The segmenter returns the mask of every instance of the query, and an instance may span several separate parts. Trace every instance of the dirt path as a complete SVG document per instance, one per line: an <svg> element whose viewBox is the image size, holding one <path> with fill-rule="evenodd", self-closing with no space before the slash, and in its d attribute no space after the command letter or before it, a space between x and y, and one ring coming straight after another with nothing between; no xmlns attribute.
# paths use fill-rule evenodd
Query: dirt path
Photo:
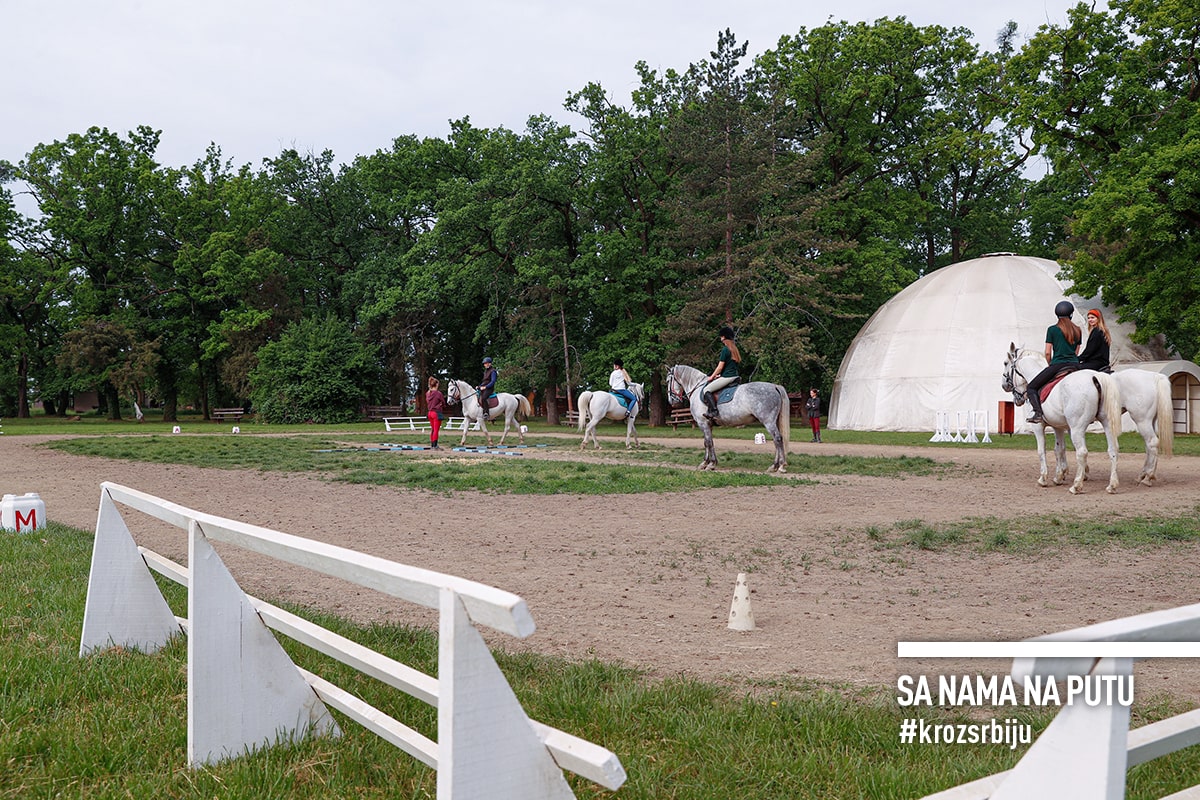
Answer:
<svg viewBox="0 0 1200 800"><path fill-rule="evenodd" d="M5 493L40 492L51 520L87 529L94 528L101 481L115 481L186 506L495 585L526 598L539 630L523 643L496 640L499 644L574 657L617 659L662 674L685 673L708 679L818 679L857 684L891 684L898 673L1006 669L1006 665L899 662L895 642L907 639L1019 639L1137 613L1200 602L1194 545L1030 557L880 546L866 532L870 525L889 533L898 521L944 522L973 517L1053 514L1111 516L1194 513L1200 500L1200 459L1179 457L1160 463L1161 484L1151 489L1134 484L1141 457L1128 453L1121 462L1122 491L1109 497L1092 481L1088 493L1073 498L1063 487L1037 489L1034 453L977 446L919 450L837 443L835 431L825 444L792 443L792 452L864 455L916 454L949 462L949 474L901 479L812 475L817 485L621 496L443 496L401 489L327 483L314 477L135 463L72 456L44 448L41 437L0 436L0 486ZM290 568L230 556L230 566L251 592L337 611L360 620L432 621L391 599ZM1137 691L1200 697L1200 659L1139 665ZM741 634L725 627L737 572L749 571L757 630ZM140 542L182 561L186 552L182 536L149 529L143 534L132 511L129 522ZM718 449L765 449L750 442L721 440ZM388 457L440 457L432 453L405 453Z"/></svg>

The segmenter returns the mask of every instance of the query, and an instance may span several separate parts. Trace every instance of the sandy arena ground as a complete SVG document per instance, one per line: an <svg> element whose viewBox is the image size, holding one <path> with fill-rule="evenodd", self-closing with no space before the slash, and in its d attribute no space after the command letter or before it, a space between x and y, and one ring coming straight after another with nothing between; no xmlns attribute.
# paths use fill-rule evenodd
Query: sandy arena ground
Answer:
<svg viewBox="0 0 1200 800"><path fill-rule="evenodd" d="M1196 513L1200 499L1200 458L1178 457L1160 462L1160 484L1150 489L1135 483L1142 455L1127 451L1120 460L1121 491L1110 497L1094 478L1081 496L1070 496L1064 487L1038 489L1032 438L1026 451L975 445L918 450L838 443L834 431L818 446L799 430L791 452L860 455L922 455L949 463L948 473L934 477L884 478L807 475L818 484L664 495L550 496L438 495L422 491L330 483L308 476L147 464L72 456L44 448L44 437L0 436L0 485L5 493L39 492L53 521L87 529L94 528L101 481L113 481L189 507L497 586L525 597L539 630L522 643L492 635L493 644L577 658L617 659L657 675L686 674L719 681L815 679L853 686L893 684L898 673L1007 672L1005 662L960 663L899 661L897 640L1015 640L1153 610L1200 602L1196 545L1016 556L957 547L931 552L907 546L882 548L866 534L870 525L895 538L894 523L1062 513L1097 517ZM287 566L229 553L226 560L248 592L270 599L285 599L367 620L433 623L432 616L387 597ZM1140 663L1136 683L1139 697L1166 691L1183 699L1200 698L1200 659ZM157 530L135 511L125 514L138 542L183 562L187 547L182 533ZM734 632L726 624L737 572L749 571L756 631ZM768 447L718 438L718 452L754 448L768 465ZM564 438L562 447L545 449L540 457L574 457L576 437ZM382 453L380 457L449 458L463 453ZM613 427L601 439L610 452L620 446ZM1108 473L1103 452L1092 465Z"/></svg>

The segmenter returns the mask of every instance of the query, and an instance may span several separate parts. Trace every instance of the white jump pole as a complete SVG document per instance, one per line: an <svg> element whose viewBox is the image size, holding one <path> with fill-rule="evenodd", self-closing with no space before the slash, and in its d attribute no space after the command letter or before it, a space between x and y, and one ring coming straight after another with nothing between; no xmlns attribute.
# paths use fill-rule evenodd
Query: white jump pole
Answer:
<svg viewBox="0 0 1200 800"><path fill-rule="evenodd" d="M990 434L990 413L985 409L981 410L977 410L973 411L976 422L976 427L982 430L983 434L982 443L991 443ZM980 419L982 419L982 425L977 424Z"/></svg>
<svg viewBox="0 0 1200 800"><path fill-rule="evenodd" d="M933 442L941 442L950 441L951 437L949 431L949 411L937 411L935 414L935 431L934 436L928 441Z"/></svg>

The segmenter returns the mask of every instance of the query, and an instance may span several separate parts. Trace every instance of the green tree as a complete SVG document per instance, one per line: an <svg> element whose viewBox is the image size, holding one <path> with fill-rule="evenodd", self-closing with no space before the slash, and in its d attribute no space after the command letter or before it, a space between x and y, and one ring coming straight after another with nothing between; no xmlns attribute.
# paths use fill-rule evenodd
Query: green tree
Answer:
<svg viewBox="0 0 1200 800"><path fill-rule="evenodd" d="M42 253L74 281L73 310L81 317L109 323L112 328L136 333L140 326L137 317L154 285L148 277L155 248L153 187L159 167L155 159L160 133L143 126L123 138L102 128L91 128L84 134L71 134L64 141L38 145L17 167L17 177L26 182L43 216L41 226L45 234ZM98 387L111 419L120 419L120 398L117 387L107 376ZM103 369L93 369L89 374L111 376L120 372L120 365L114 363ZM75 364L87 361L69 357L59 363ZM95 350L117 354L120 348Z"/></svg>
<svg viewBox="0 0 1200 800"><path fill-rule="evenodd" d="M671 100L659 94L658 78L643 61L636 66L643 79L628 108L613 104L600 84L591 84L568 98L567 106L589 122L584 137L588 144L581 198L581 241L577 272L583 285L581 300L593 328L591 352L583 354L584 384L605 386L612 359L620 357L635 381L648 384L652 424L664 424L666 406L661 368L670 350L663 337L667 317L678 297L674 289L681 279L663 237L668 219L663 203L672 181L662 130Z"/></svg>
<svg viewBox="0 0 1200 800"><path fill-rule="evenodd" d="M1200 125L1196 115L1200 92L1200 27L1194 9L1185 3L1151 3L1144 0L1113 0L1109 11L1096 11L1082 3L1070 11L1066 26L1043 26L1011 62L1011 86L1017 99L1013 118L1029 127L1051 165L1052 174L1043 180L1061 201L1067 236L1059 251L1080 294L1101 293L1106 303L1115 306L1123 319L1136 323L1140 340L1161 333L1187 359L1200 356L1200 297L1194 292L1200 260L1200 177Z"/></svg>
<svg viewBox="0 0 1200 800"><path fill-rule="evenodd" d="M378 355L373 347L358 340L345 322L331 315L306 317L288 327L277 341L264 345L258 353L258 362L251 375L253 405L260 418L269 423L336 423L353 421L360 418L362 406L376 389L380 381Z"/></svg>
<svg viewBox="0 0 1200 800"><path fill-rule="evenodd" d="M668 320L668 338L682 360L707 364L713 356L716 330L723 322L735 326L757 378L794 384L824 363L824 355L812 339L814 324L837 313L835 279L841 268L838 257L847 247L822 229L822 219L832 195L818 184L815 169L826 145L821 140L802 140L803 118L799 111L760 70L740 68L746 51L728 30L720 35L712 60L693 65L680 79L680 105L665 127L668 158L675 167L677 180L665 204L671 222L675 267L684 277L679 302Z"/></svg>

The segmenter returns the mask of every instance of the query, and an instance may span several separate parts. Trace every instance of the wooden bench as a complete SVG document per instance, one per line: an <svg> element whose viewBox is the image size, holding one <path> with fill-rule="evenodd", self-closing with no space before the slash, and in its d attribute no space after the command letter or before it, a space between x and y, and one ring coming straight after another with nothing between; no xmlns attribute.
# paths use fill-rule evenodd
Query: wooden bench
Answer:
<svg viewBox="0 0 1200 800"><path fill-rule="evenodd" d="M577 427L579 422L579 413L576 411L567 411L560 415L560 424L572 427Z"/></svg>
<svg viewBox="0 0 1200 800"><path fill-rule="evenodd" d="M245 414L244 408L223 408L209 410L212 421L217 422L240 421Z"/></svg>
<svg viewBox="0 0 1200 800"><path fill-rule="evenodd" d="M404 406L384 405L370 405L364 407L363 411L365 419L369 421L376 421L391 417L397 418L402 417L406 414L408 409Z"/></svg>
<svg viewBox="0 0 1200 800"><path fill-rule="evenodd" d="M695 427L695 421L691 413L690 408L679 408L671 411L666 422L676 431L680 424L685 424Z"/></svg>

